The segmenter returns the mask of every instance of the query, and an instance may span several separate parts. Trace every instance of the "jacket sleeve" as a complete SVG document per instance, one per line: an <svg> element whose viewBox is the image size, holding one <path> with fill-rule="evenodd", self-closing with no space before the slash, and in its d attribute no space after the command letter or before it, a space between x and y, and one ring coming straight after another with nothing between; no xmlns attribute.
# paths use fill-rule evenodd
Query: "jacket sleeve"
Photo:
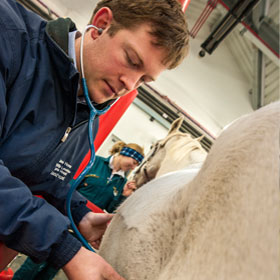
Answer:
<svg viewBox="0 0 280 280"><path fill-rule="evenodd" d="M81 247L81 243L68 232L69 220L55 208L44 200L33 196L29 188L20 180L13 176L4 164L3 160L0 159L0 241L4 242L6 246L20 252L30 256L37 262L41 262L47 260L58 268L69 262ZM6 118L7 109L6 102L8 98L6 94L9 88L13 86L13 81L16 77L16 71L14 71L18 62L12 54L12 41L4 25L2 24L4 15L10 15L15 17L13 9L11 7L16 5L15 1L0 1L0 9L1 13L0 22L0 116L0 147L2 144L3 136L6 132L4 126L4 122Z"/></svg>
<svg viewBox="0 0 280 280"><path fill-rule="evenodd" d="M4 166L2 161L0 161L0 240L4 242L8 247L32 257L37 262L42 262L47 260L53 265L58 268L62 267L65 264L74 256L81 247L80 242L71 235L68 231L69 220L64 216L55 208L42 199L33 196L29 189L19 180L11 175L8 169Z"/></svg>

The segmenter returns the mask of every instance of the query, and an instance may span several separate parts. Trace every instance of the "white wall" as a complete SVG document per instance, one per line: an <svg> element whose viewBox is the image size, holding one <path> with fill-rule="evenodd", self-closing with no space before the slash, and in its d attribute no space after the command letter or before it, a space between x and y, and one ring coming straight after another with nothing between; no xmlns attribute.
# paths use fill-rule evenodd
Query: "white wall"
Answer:
<svg viewBox="0 0 280 280"><path fill-rule="evenodd" d="M244 114L252 111L249 95L250 84L242 74L225 43L223 41L216 50L210 55L206 54L203 58L199 57L200 46L202 42L201 38L205 39L210 31L204 34L199 32L199 37L190 41L191 48L188 56L179 67L171 71L167 71L161 75L157 81L152 84L159 92L170 97L177 104L213 134L217 135L223 127L233 120Z"/></svg>
<svg viewBox="0 0 280 280"><path fill-rule="evenodd" d="M75 23L78 30L82 31L84 28L88 23L90 19L97 2L99 1L95 0L79 0L81 1L75 0L40 0L45 4L52 10L61 17L70 17Z"/></svg>
<svg viewBox="0 0 280 280"><path fill-rule="evenodd" d="M126 143L136 143L144 148L145 154L149 151L151 144L155 142L160 139L164 138L167 134L168 130L161 125L155 120L151 122L148 115L132 103L128 109L119 121L110 134L101 146L97 152L98 155L104 156L108 156L108 152L113 144L110 137L112 134L116 136Z"/></svg>

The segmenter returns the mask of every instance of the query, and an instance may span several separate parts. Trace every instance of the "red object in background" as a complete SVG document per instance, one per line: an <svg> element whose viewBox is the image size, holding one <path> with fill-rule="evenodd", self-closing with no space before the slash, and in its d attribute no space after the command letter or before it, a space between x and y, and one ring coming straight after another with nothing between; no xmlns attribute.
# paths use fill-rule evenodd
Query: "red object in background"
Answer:
<svg viewBox="0 0 280 280"><path fill-rule="evenodd" d="M137 95L138 94L137 90L133 90L133 91L126 95L120 98L109 110L109 111L99 117L99 127L98 132L94 141L95 151L99 150L98 149L117 123L129 106L133 101ZM84 169L88 163L90 159L90 151L89 151L83 160L77 171L74 176L73 179L77 179L79 175Z"/></svg>
<svg viewBox="0 0 280 280"><path fill-rule="evenodd" d="M95 213L104 213L104 211L100 208L91 202L89 200L86 205L87 207Z"/></svg>
<svg viewBox="0 0 280 280"><path fill-rule="evenodd" d="M183 12L185 12L191 0L180 0L180 4L181 2Z"/></svg>
<svg viewBox="0 0 280 280"><path fill-rule="evenodd" d="M3 270L0 274L0 280L7 280L12 279L14 274L11 268L6 269L8 270Z"/></svg>
<svg viewBox="0 0 280 280"><path fill-rule="evenodd" d="M10 268L6 269L8 270L3 270L0 274L0 280L7 280L12 279L14 274L12 269Z"/></svg>
<svg viewBox="0 0 280 280"><path fill-rule="evenodd" d="M191 37L194 38L195 38L197 34L205 22L217 5L218 4L218 0L211 0L213 1L208 1L204 9L200 15L196 22L192 28L190 32Z"/></svg>
<svg viewBox="0 0 280 280"><path fill-rule="evenodd" d="M0 280L4 280L13 279L14 273L12 269L10 268L6 269L8 270L2 270L4 271L0 272Z"/></svg>
<svg viewBox="0 0 280 280"><path fill-rule="evenodd" d="M135 98L137 96L138 92L137 90L133 90L128 94L122 97L112 106L108 112L103 115L100 116L100 123L98 132L94 142L94 145L97 152L98 149L109 134L117 123L124 113L128 108Z"/></svg>
<svg viewBox="0 0 280 280"><path fill-rule="evenodd" d="M0 244L0 272L4 269L5 269L8 264L15 258L18 252L5 246L1 241Z"/></svg>

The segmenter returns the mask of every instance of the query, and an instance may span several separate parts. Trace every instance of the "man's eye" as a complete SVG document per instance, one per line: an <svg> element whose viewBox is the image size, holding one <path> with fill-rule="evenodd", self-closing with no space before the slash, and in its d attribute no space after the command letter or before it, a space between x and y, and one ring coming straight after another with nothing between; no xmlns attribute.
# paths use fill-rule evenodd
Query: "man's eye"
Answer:
<svg viewBox="0 0 280 280"><path fill-rule="evenodd" d="M138 67L138 63L133 62L133 61L127 53L126 57L127 55L127 60L129 64L130 65L134 67Z"/></svg>

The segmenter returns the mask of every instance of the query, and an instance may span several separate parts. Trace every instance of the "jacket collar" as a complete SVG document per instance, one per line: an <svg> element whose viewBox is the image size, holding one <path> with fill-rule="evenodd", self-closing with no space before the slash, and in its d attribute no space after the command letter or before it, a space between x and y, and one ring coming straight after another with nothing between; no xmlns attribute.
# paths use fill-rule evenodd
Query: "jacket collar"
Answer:
<svg viewBox="0 0 280 280"><path fill-rule="evenodd" d="M77 30L75 25L74 22L72 22L70 18L58 18L58 19L47 22L46 31L51 38L60 46L64 52L68 55L68 50L69 38L68 33Z"/></svg>
<svg viewBox="0 0 280 280"><path fill-rule="evenodd" d="M70 58L68 53L69 37L69 32L73 32L73 31L77 30L74 22L69 18L58 18L58 19L50 21L47 23L46 30L47 33L60 49L64 50L63 51L74 66L74 62L72 58ZM103 110L112 105L115 101L115 99L113 100L109 100L101 104L93 104L96 109L99 110ZM65 73L61 73L62 79L69 79L69 75L70 77L74 74L71 70L70 74L69 72L66 78L64 74ZM60 69L59 73L64 71ZM74 68L73 66L72 69Z"/></svg>

